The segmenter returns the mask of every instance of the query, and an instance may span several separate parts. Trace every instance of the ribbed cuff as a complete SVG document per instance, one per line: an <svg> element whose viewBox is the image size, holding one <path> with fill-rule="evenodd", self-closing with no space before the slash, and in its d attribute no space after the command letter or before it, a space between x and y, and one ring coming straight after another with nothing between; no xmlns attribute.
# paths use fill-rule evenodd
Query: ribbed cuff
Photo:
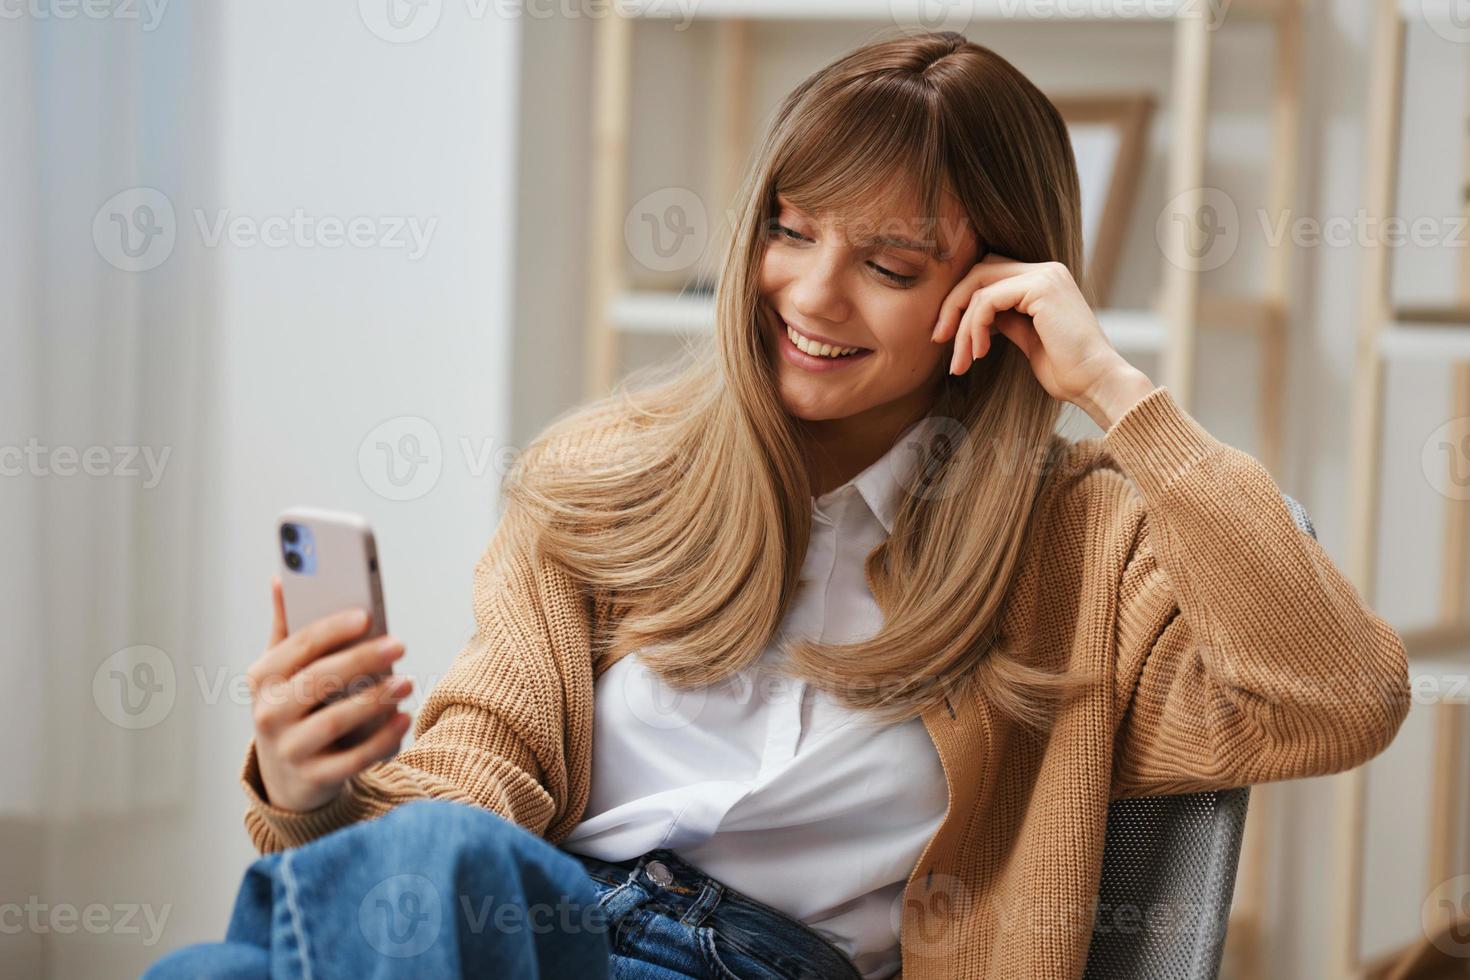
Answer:
<svg viewBox="0 0 1470 980"><path fill-rule="evenodd" d="M283 808L268 802L260 775L255 740L252 736L240 775L240 781L248 800L248 808L245 817L246 826L258 850L265 851L274 836L285 848L298 846L360 819L350 780L335 799L312 810L299 811Z"/></svg>
<svg viewBox="0 0 1470 980"><path fill-rule="evenodd" d="M1103 444L1145 496L1165 492L1187 470L1224 446L1179 406L1165 385L1152 390L1126 411L1103 435Z"/></svg>

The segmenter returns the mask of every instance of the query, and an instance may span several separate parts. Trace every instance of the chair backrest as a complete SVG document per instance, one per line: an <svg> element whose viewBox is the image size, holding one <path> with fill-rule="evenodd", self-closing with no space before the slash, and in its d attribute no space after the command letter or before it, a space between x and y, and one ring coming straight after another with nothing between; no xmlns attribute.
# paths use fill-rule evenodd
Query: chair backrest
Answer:
<svg viewBox="0 0 1470 980"><path fill-rule="evenodd" d="M1084 976L1090 980L1216 980L1223 950L1249 796L1248 786L1206 793L1121 799L1110 803L1096 918ZM1305 510L1293 498L1283 495L1290 513L1302 531L1315 537L1315 530Z"/></svg>

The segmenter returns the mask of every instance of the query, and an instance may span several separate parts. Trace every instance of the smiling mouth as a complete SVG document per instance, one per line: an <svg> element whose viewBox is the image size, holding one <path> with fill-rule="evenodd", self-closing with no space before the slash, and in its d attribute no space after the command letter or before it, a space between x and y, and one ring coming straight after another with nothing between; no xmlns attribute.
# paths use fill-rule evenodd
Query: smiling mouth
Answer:
<svg viewBox="0 0 1470 980"><path fill-rule="evenodd" d="M870 352L870 349L856 346L840 346L818 341L807 336L784 320L778 315L782 326L793 345L803 352L812 356L833 359L840 359Z"/></svg>

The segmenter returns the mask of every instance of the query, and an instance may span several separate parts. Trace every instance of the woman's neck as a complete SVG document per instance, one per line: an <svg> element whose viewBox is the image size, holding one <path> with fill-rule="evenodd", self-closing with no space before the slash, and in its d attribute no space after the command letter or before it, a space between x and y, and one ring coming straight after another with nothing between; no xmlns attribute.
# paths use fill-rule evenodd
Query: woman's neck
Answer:
<svg viewBox="0 0 1470 980"><path fill-rule="evenodd" d="M875 407L845 418L800 422L810 449L809 477L813 498L818 497L842 485L883 456L894 444L905 429L929 413L934 405L934 394L919 391L913 395Z"/></svg>

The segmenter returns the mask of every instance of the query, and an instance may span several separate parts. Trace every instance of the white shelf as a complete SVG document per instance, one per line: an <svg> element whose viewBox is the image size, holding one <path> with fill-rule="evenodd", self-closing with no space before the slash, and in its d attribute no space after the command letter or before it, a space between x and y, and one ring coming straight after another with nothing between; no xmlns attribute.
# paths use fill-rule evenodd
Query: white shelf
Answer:
<svg viewBox="0 0 1470 980"><path fill-rule="evenodd" d="M1386 358L1397 360L1418 360L1443 361L1447 359L1470 360L1470 324L1452 325L1416 326L1411 322L1397 321L1386 325L1379 334L1379 351Z"/></svg>
<svg viewBox="0 0 1470 980"><path fill-rule="evenodd" d="M653 291L635 291L621 294L611 303L610 318L614 328L629 333L682 335L707 333L713 329L713 298L707 294L681 294ZM1155 352L1162 350L1167 335L1162 318L1156 311L1105 309L1098 312L1099 322L1109 340L1118 351Z"/></svg>
<svg viewBox="0 0 1470 980"><path fill-rule="evenodd" d="M749 0L616 0L615 7L622 16L678 20L738 18L799 20L866 20L890 22L898 26L944 28L944 17L922 20L920 14L932 5L932 0ZM956 20L1022 20L1030 22L1081 20L1102 20L1168 22L1184 14L1195 15L1203 8L1198 0L974 0L973 5L955 10Z"/></svg>
<svg viewBox="0 0 1470 980"><path fill-rule="evenodd" d="M610 320L615 329L633 333L699 334L713 331L713 298L708 294L680 294L652 291L624 292L613 299L609 312Z"/></svg>

